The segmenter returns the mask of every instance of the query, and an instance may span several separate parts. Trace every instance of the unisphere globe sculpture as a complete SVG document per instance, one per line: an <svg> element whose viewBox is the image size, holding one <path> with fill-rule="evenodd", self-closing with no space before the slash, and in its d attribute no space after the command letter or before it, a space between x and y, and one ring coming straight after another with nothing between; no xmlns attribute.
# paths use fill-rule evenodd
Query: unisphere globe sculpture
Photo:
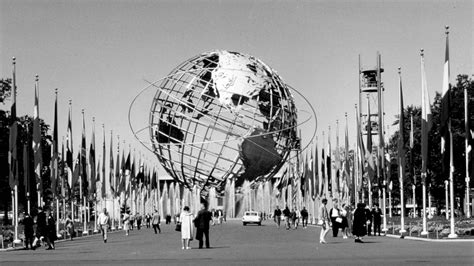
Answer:
<svg viewBox="0 0 474 266"><path fill-rule="evenodd" d="M156 89L149 118L152 147L164 169L176 180L191 188L197 185L201 190L210 187L221 187L228 178L235 177L237 185L245 180L256 182L266 180L276 174L282 166L292 150L298 145L297 132L297 109L289 89L276 72L260 60L254 57L235 52L219 50L201 54L184 62L177 67L166 77L152 84Z"/></svg>

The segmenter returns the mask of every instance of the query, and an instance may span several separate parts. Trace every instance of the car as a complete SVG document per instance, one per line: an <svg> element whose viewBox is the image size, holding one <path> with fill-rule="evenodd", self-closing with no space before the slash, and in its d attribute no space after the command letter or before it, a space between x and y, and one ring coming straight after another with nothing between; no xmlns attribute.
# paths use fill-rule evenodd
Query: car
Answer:
<svg viewBox="0 0 474 266"><path fill-rule="evenodd" d="M243 216L242 219L243 225L245 226L252 223L255 224L259 224L257 225L261 226L261 217L259 212L255 211L246 211Z"/></svg>

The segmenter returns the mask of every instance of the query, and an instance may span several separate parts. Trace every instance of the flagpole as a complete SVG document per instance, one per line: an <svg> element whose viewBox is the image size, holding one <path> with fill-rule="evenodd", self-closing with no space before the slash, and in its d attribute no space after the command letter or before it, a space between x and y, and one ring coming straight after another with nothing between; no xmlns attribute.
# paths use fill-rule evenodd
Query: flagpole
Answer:
<svg viewBox="0 0 474 266"><path fill-rule="evenodd" d="M403 237L403 233L407 233L406 232L404 224L405 219L404 196L404 188L403 184L404 182L404 170L405 172L404 163L401 161L405 159L404 158L405 154L401 155L399 154L399 168L400 190L400 195L401 217L401 226L400 233ZM398 70L400 81L400 119L402 119L403 113L404 112L403 107L402 97L401 82L401 67L399 67ZM400 127L399 134L399 138L403 138L403 134L402 121L399 122ZM404 145L403 140L400 145L402 146L401 148L404 152Z"/></svg>
<svg viewBox="0 0 474 266"><path fill-rule="evenodd" d="M391 189L389 186L388 196L389 200L388 198L389 202L389 217L392 218L392 200L391 193Z"/></svg>
<svg viewBox="0 0 474 266"><path fill-rule="evenodd" d="M413 178L412 191L413 217L414 219L416 216L416 190L416 182L415 169L413 163L413 153L414 139L413 132L414 128L413 123L413 114L414 113L410 112L411 124L410 123L411 128L410 135L410 159L412 178Z"/></svg>
<svg viewBox="0 0 474 266"><path fill-rule="evenodd" d="M41 170L40 168L40 172L38 175L39 177L39 183L38 180L36 180L37 195L38 207L41 207L41 199L40 186L41 178ZM39 76L37 73L35 76L35 87L38 91L39 89ZM37 167L35 164L35 174L37 171ZM37 114L38 116L40 115L38 114ZM39 91L38 94L39 96ZM41 145L40 143L39 145ZM35 96L36 98L36 95ZM34 132L34 129L33 130Z"/></svg>
<svg viewBox="0 0 474 266"><path fill-rule="evenodd" d="M367 179L368 187L368 200L370 208L372 208L373 204L372 193L372 181L368 171ZM369 94L367 94L367 99L368 117L368 121L371 121L370 118L371 115L370 110ZM367 134L369 135L370 133L370 140L372 137L371 138L372 132L372 126L373 125L369 124L367 130ZM371 159L372 153L372 147L371 145L370 150L367 150L368 155ZM369 143L366 144L369 145ZM369 167L370 169L370 164Z"/></svg>
<svg viewBox="0 0 474 266"><path fill-rule="evenodd" d="M451 125L451 117L448 117L448 127L450 148L449 152L450 162L449 174L450 192L450 207L451 211L450 228L450 233L447 238L457 238L457 234L455 233L454 204L454 180L453 174L454 170L453 155L453 139ZM449 90L450 87L449 82L449 75L450 77L449 68L449 60L445 63L447 63L447 76L445 76L448 80L447 79L448 89L448 93L450 93ZM445 26L446 32L445 30L446 36L446 42L448 45L449 27L450 26ZM447 55L449 51L448 46L446 47L447 51Z"/></svg>
<svg viewBox="0 0 474 266"><path fill-rule="evenodd" d="M465 181L466 183L466 217L469 218L471 217L470 204L470 187L469 162L469 158L468 154L473 152L472 149L474 147L470 147L471 150L469 152L469 137L470 131L468 119L469 118L468 113L468 95L467 86L465 86L464 89L464 96L465 118L465 163L466 171L465 169L466 175Z"/></svg>
<svg viewBox="0 0 474 266"><path fill-rule="evenodd" d="M428 114L430 114L431 110L425 108L431 108L429 104L429 99L427 93L427 89L425 73L424 64L424 49L420 49L421 60L422 90L422 158L423 162L421 175L422 187L422 199L423 209L422 213L423 225L423 229L420 235L428 235L427 227L426 210L426 191L427 171L426 173L427 155L428 134L429 126L425 123L429 123L429 119ZM428 102L424 101L428 100Z"/></svg>
<svg viewBox="0 0 474 266"><path fill-rule="evenodd" d="M448 221L449 219L449 191L448 193L449 187L449 181L447 180L444 181L445 187L445 206L446 214L445 212L446 218Z"/></svg>

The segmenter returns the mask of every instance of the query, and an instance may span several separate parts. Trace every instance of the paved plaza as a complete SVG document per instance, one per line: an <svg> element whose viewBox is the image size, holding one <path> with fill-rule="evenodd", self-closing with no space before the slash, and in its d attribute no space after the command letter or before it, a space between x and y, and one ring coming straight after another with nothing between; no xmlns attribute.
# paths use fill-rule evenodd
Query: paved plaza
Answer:
<svg viewBox="0 0 474 266"><path fill-rule="evenodd" d="M459 242L447 243L406 240L384 237L365 237L365 244L357 244L351 239L333 238L330 233L327 238L328 244L324 245L318 244L319 228L315 227L293 230L278 229L271 221L265 221L262 226L242 226L241 222L234 220L211 228L211 249L197 249L197 240L193 241L191 250L182 250L179 239L180 234L174 230L174 225L162 225L162 234L155 235L151 229L145 228L139 231L135 230L127 237L121 232L110 233L108 243L104 244L99 235L57 243L56 250L46 250L42 247L34 251L26 250L0 252L0 265L112 265L116 264L127 265L141 265L145 264L164 265L313 265L427 265L474 265L474 242Z"/></svg>

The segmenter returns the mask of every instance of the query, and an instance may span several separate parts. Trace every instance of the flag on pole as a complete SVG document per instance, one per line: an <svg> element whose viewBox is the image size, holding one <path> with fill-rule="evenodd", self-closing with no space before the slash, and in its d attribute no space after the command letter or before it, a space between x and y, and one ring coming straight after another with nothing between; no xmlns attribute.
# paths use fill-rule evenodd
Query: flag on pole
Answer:
<svg viewBox="0 0 474 266"><path fill-rule="evenodd" d="M120 194L121 193L120 188L120 183L121 179L120 178L121 173L120 156L120 142L118 138L117 149L117 153L115 171L115 188L114 188L116 195L115 193L115 197L118 197Z"/></svg>
<svg viewBox="0 0 474 266"><path fill-rule="evenodd" d="M323 142L321 162L321 167L320 186L320 196L321 198L324 194L325 196L325 187L326 181L325 183L326 173L325 166L326 160L324 148L324 131L323 134Z"/></svg>
<svg viewBox="0 0 474 266"><path fill-rule="evenodd" d="M115 182L114 167L114 161L113 156L114 158L113 149L113 133L111 130L110 148L110 161L109 168L110 166L109 177L109 181L110 187L112 194L113 197L115 197L115 185L114 180Z"/></svg>
<svg viewBox="0 0 474 266"><path fill-rule="evenodd" d="M39 111L39 80L38 75L36 75L35 88L35 103L34 107L33 126L33 141L34 163L34 169L36 180L38 193L39 192L42 194L43 189L42 184L41 174L43 161L42 160L41 132L40 124Z"/></svg>
<svg viewBox="0 0 474 266"><path fill-rule="evenodd" d="M127 197L131 188L130 187L131 169L131 163L130 150L129 152L126 160L124 170L125 168L124 179L124 184L125 188L123 189L126 191L126 195Z"/></svg>
<svg viewBox="0 0 474 266"><path fill-rule="evenodd" d="M366 157L367 165L366 170L367 168L367 174L369 179L367 181L372 183L374 179L375 171L375 161L373 157L372 151L372 125L371 118L370 105L368 101L368 107L367 124L366 128L367 134L367 148Z"/></svg>
<svg viewBox="0 0 474 266"><path fill-rule="evenodd" d="M443 80L442 92L441 107L440 129L441 137L441 151L443 159L443 172L446 176L449 175L450 167L450 156L449 152L450 148L450 125L451 93L450 75L449 54L449 36L447 31L446 34L446 43L445 58Z"/></svg>
<svg viewBox="0 0 474 266"><path fill-rule="evenodd" d="M27 141L28 142L23 145L23 162L24 180L25 192L26 192L28 196L31 191L30 176L30 171L29 152L28 139Z"/></svg>
<svg viewBox="0 0 474 266"><path fill-rule="evenodd" d="M9 184L12 191L18 184L18 150L17 143L18 145L18 127L16 113L16 65L15 58L13 58L13 69L12 88L13 92L12 93L12 101L10 118L9 139L9 149L8 154L9 170Z"/></svg>
<svg viewBox="0 0 474 266"><path fill-rule="evenodd" d="M352 183L350 179L350 172L349 153L349 146L348 131L347 114L346 112L346 116L345 135L345 140L344 159L344 176L343 180L344 180L343 184L345 184L347 188ZM349 191L350 196L354 195L354 191L352 190L352 186L350 186ZM350 202L354 202L354 198L353 200L352 198Z"/></svg>
<svg viewBox="0 0 474 266"><path fill-rule="evenodd" d="M65 170L66 169L65 164L65 150L64 137L62 137L62 143L61 162L60 173L59 175L61 179L61 196L64 200L66 195L65 188L65 183L67 182Z"/></svg>
<svg viewBox="0 0 474 266"><path fill-rule="evenodd" d="M331 134L330 127L328 133L327 152L326 159L327 179L328 181L327 185L329 196L332 196L332 171L331 148Z"/></svg>
<svg viewBox="0 0 474 266"><path fill-rule="evenodd" d="M400 103L399 112L400 110L399 119L399 128L398 149L398 159L401 171L400 176L400 178L404 179L405 175L405 150L404 129L404 113L403 94L402 85L401 72L399 68L399 95Z"/></svg>
<svg viewBox="0 0 474 266"><path fill-rule="evenodd" d="M96 183L98 179L98 176L96 170L95 146L95 119L93 118L92 138L91 141L89 152L89 162L90 168L89 191L92 197L96 192Z"/></svg>
<svg viewBox="0 0 474 266"><path fill-rule="evenodd" d="M360 121L359 116L359 112L357 108L356 109L356 113L357 133L357 148L358 152L357 164L358 168L357 185L357 191L361 191L362 189L363 178L364 174L365 148L363 141L362 130Z"/></svg>
<svg viewBox="0 0 474 266"><path fill-rule="evenodd" d="M410 148L410 161L411 173L414 186L416 183L416 178L414 164L413 152L414 144L414 131L413 118L413 114L411 114L410 119L411 117L410 126L410 140L409 144Z"/></svg>
<svg viewBox="0 0 474 266"><path fill-rule="evenodd" d="M66 160L67 174L69 187L72 191L77 181L73 177L74 166L73 157L73 146L72 127L71 111L72 111L71 101L70 100L69 104L68 125L66 139Z"/></svg>
<svg viewBox="0 0 474 266"><path fill-rule="evenodd" d="M58 123L57 102L57 91L56 89L55 96L54 118L53 135L53 145L51 165L51 188L54 198L57 194L57 183L59 175L58 174L58 162L59 158L58 149Z"/></svg>
<svg viewBox="0 0 474 266"><path fill-rule="evenodd" d="M339 121L337 121L336 138L335 160L335 181L336 191L338 194L341 193L341 159L339 147Z"/></svg>
<svg viewBox="0 0 474 266"><path fill-rule="evenodd" d="M320 190L319 186L320 186L319 164L318 159L318 151L317 138L316 136L316 141L314 157L313 166L314 171L313 180L314 180L312 190L312 195L313 201L318 195L319 197Z"/></svg>
<svg viewBox="0 0 474 266"><path fill-rule="evenodd" d="M105 133L105 129L103 125L103 140L102 159L102 169L101 188L101 195L102 199L105 199L107 195L106 192L106 170L105 166L106 156L106 146Z"/></svg>
<svg viewBox="0 0 474 266"><path fill-rule="evenodd" d="M85 122L84 113L84 109L82 112L83 123L82 132L81 144L80 161L79 159L80 167L80 174L82 185L82 192L81 199L88 196L88 185L87 164L87 158L86 143Z"/></svg>

